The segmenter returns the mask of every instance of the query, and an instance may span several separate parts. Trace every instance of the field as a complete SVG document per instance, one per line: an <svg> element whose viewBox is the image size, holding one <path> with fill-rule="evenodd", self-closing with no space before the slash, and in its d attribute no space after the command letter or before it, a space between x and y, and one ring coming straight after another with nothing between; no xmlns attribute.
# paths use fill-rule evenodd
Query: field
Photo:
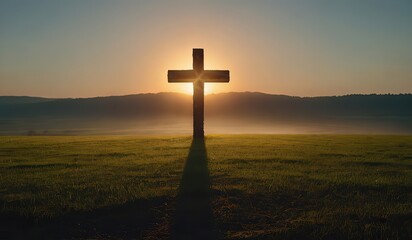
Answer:
<svg viewBox="0 0 412 240"><path fill-rule="evenodd" d="M178 239L190 238L263 239L412 239L412 136L334 135L210 135L203 141L193 141L189 136L157 136L139 137L117 136L90 136L0 137L0 239L58 238L127 239L134 238L155 239L172 237Z"/></svg>

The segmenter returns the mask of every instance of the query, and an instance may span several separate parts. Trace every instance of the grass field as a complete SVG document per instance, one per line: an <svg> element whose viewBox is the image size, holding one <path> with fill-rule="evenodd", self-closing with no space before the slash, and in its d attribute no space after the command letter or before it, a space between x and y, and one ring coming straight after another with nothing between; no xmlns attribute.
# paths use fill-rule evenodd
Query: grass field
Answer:
<svg viewBox="0 0 412 240"><path fill-rule="evenodd" d="M312 135L211 135L204 141L193 141L189 136L135 137L100 136L40 137L0 137L0 238L65 238L124 239L135 238L156 239L170 237L180 239L185 237L243 239L412 239L412 136Z"/></svg>

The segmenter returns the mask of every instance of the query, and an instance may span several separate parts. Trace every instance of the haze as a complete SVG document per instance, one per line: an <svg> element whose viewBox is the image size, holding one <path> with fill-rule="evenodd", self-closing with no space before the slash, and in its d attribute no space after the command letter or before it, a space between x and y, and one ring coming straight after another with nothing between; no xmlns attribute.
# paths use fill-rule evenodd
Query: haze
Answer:
<svg viewBox="0 0 412 240"><path fill-rule="evenodd" d="M339 1L316 0L312 1L154 1L64 1L50 0L28 1L2 0L0 6L0 95L23 95L53 97L81 97L119 95L148 92L190 92L190 85L167 83L166 74L168 69L190 69L192 64L191 53L193 47L205 48L205 69L229 69L231 73L231 84L210 84L207 92L252 91L301 96L340 95L352 93L412 93L412 13L412 1L355 0Z"/></svg>

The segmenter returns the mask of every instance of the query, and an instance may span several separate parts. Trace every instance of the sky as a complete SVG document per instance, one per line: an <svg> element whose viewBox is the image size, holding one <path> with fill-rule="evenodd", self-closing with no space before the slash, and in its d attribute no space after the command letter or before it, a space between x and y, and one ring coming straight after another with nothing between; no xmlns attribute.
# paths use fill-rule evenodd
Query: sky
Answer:
<svg viewBox="0 0 412 240"><path fill-rule="evenodd" d="M54 97L85 97L165 92L191 93L191 84L167 83L167 69L192 69L192 48L203 48L205 52L205 69L230 70L231 82L206 84L206 93L252 91L299 96L322 96L379 93L412 93L412 0L310 0L266 0L177 1L87 0L0 0L0 95L16 95Z"/></svg>

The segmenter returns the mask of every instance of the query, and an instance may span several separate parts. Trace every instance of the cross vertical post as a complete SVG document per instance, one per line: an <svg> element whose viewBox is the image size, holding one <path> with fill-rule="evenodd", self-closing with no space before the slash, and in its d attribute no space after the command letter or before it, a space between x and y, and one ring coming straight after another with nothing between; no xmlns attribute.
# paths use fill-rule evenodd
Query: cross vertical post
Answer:
<svg viewBox="0 0 412 240"><path fill-rule="evenodd" d="M194 138L204 138L204 81L200 78L194 79L193 88L193 134ZM204 54L203 49L193 49L193 68L196 72L199 77L204 71Z"/></svg>
<svg viewBox="0 0 412 240"><path fill-rule="evenodd" d="M177 82L193 82L193 137L202 139L204 136L204 82L229 82L229 70L204 70L204 53L203 49L193 49L193 70L168 70L168 82L174 83Z"/></svg>

